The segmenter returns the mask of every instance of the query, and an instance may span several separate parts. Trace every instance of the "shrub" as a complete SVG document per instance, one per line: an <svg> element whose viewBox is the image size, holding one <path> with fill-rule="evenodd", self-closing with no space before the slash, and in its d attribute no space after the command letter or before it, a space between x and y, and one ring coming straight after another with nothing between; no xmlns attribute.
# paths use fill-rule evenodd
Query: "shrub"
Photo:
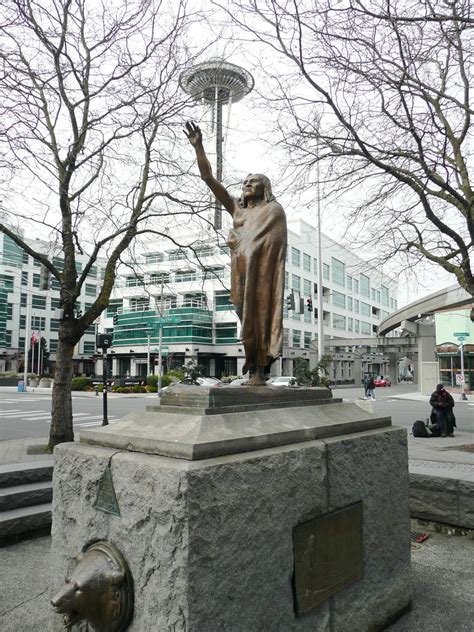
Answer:
<svg viewBox="0 0 474 632"><path fill-rule="evenodd" d="M90 378L84 377L80 376L82 377L76 377L72 378L71 385L71 389L74 391L81 391L86 390L86 388L90 386Z"/></svg>
<svg viewBox="0 0 474 632"><path fill-rule="evenodd" d="M185 376L184 371L177 369L172 369L166 373L166 376L172 379L173 377L176 381L180 381L183 380Z"/></svg>

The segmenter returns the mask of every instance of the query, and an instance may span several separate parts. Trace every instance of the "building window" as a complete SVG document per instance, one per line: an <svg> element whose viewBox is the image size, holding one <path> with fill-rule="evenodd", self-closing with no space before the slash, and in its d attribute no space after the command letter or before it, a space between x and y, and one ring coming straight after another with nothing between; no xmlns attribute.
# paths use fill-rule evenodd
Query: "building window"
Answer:
<svg viewBox="0 0 474 632"><path fill-rule="evenodd" d="M354 310L353 309L353 299L351 297L347 297L347 309L350 311Z"/></svg>
<svg viewBox="0 0 474 632"><path fill-rule="evenodd" d="M315 258L313 258L313 273L316 274L318 269L317 259Z"/></svg>
<svg viewBox="0 0 474 632"><path fill-rule="evenodd" d="M53 257L53 264L59 271L63 271L64 269L64 262L62 258L58 257Z"/></svg>
<svg viewBox="0 0 474 632"><path fill-rule="evenodd" d="M332 281L340 285L345 286L345 264L338 260L333 257L332 260Z"/></svg>
<svg viewBox="0 0 474 632"><path fill-rule="evenodd" d="M303 269L306 271L311 272L311 256L305 253L303 253Z"/></svg>
<svg viewBox="0 0 474 632"><path fill-rule="evenodd" d="M128 287L138 287L143 285L143 276L135 276L131 277L126 277L125 282L125 286ZM94 294L95 296L95 291Z"/></svg>
<svg viewBox="0 0 474 632"><path fill-rule="evenodd" d="M21 307L26 307L27 305L27 295L23 293L22 292L20 299L20 303Z"/></svg>
<svg viewBox="0 0 474 632"><path fill-rule="evenodd" d="M362 301L360 303L360 314L364 316L370 316L371 314L371 310L370 305Z"/></svg>
<svg viewBox="0 0 474 632"><path fill-rule="evenodd" d="M289 275L288 271L285 271L285 288L288 288L289 286Z"/></svg>
<svg viewBox="0 0 474 632"><path fill-rule="evenodd" d="M26 327L26 315L20 315L19 324L19 328L21 329L25 329Z"/></svg>
<svg viewBox="0 0 474 632"><path fill-rule="evenodd" d="M365 275L361 274L360 277L360 294L368 298L370 298L370 282L369 278Z"/></svg>
<svg viewBox="0 0 474 632"><path fill-rule="evenodd" d="M353 304L354 302L354 307L353 311L356 313L359 313L359 301L358 299L354 299Z"/></svg>
<svg viewBox="0 0 474 632"><path fill-rule="evenodd" d="M46 297L42 296L34 295L32 297L32 308L37 309L46 309Z"/></svg>
<svg viewBox="0 0 474 632"><path fill-rule="evenodd" d="M353 332L353 318L349 317L347 319L347 329L349 332Z"/></svg>
<svg viewBox="0 0 474 632"><path fill-rule="evenodd" d="M44 332L45 328L46 321L45 317L33 316L31 318L31 329L34 330L38 330Z"/></svg>
<svg viewBox="0 0 474 632"><path fill-rule="evenodd" d="M222 309L232 308L233 306L230 300L230 292L226 290L222 291L216 291L214 300L215 304L217 310Z"/></svg>
<svg viewBox="0 0 474 632"><path fill-rule="evenodd" d="M301 331L297 330L292 330L292 346L298 348L301 346Z"/></svg>
<svg viewBox="0 0 474 632"><path fill-rule="evenodd" d="M161 253L154 253L152 254L146 254L145 257L145 263L150 264L159 263L163 261L163 254Z"/></svg>
<svg viewBox="0 0 474 632"><path fill-rule="evenodd" d="M370 335L371 333L371 327L370 323L363 321L361 321L361 333L364 334Z"/></svg>
<svg viewBox="0 0 474 632"><path fill-rule="evenodd" d="M57 352L58 348L58 340L56 339L49 341L49 351L52 352Z"/></svg>
<svg viewBox="0 0 474 632"><path fill-rule="evenodd" d="M109 316L114 316L118 311L123 309L123 299L111 299L107 308L106 315L106 316L111 317Z"/></svg>
<svg viewBox="0 0 474 632"><path fill-rule="evenodd" d="M51 309L59 309L60 307L60 299L58 298L51 298Z"/></svg>
<svg viewBox="0 0 474 632"><path fill-rule="evenodd" d="M355 279L353 279L353 288L354 292L358 294L359 292L359 281Z"/></svg>
<svg viewBox="0 0 474 632"><path fill-rule="evenodd" d="M312 285L311 281L307 279L303 279L303 292L306 298L311 297L312 293Z"/></svg>
<svg viewBox="0 0 474 632"><path fill-rule="evenodd" d="M22 262L27 265L29 262L29 256L27 252L23 251L22 254Z"/></svg>
<svg viewBox="0 0 474 632"><path fill-rule="evenodd" d="M21 276L21 284L25 286L27 286L29 281L29 276L27 271L22 271Z"/></svg>
<svg viewBox="0 0 474 632"><path fill-rule="evenodd" d="M330 267L328 264L324 263L323 264L323 277L325 280L329 280L330 276Z"/></svg>
<svg viewBox="0 0 474 632"><path fill-rule="evenodd" d="M51 318L50 321L50 331L58 331L59 329L59 320L57 319Z"/></svg>
<svg viewBox="0 0 474 632"><path fill-rule="evenodd" d="M188 270L186 271L180 272L176 272L175 275L175 282L191 282L196 280L197 276L195 271Z"/></svg>
<svg viewBox="0 0 474 632"><path fill-rule="evenodd" d="M238 341L237 336L237 322L232 322L230 323L219 323L215 325L216 341L218 343L228 343L226 344L234 343Z"/></svg>
<svg viewBox="0 0 474 632"><path fill-rule="evenodd" d="M345 300L345 295L339 292L335 291L332 294L332 304L340 307L345 308L346 305Z"/></svg>
<svg viewBox="0 0 474 632"><path fill-rule="evenodd" d="M83 350L84 354L94 354L96 350L96 347L95 342L87 341L84 342Z"/></svg>
<svg viewBox="0 0 474 632"><path fill-rule="evenodd" d="M41 275L33 273L33 279L32 283L33 287L38 288L40 287L40 276Z"/></svg>
<svg viewBox="0 0 474 632"><path fill-rule="evenodd" d="M389 291L387 287L383 286L381 288L381 301L382 305L388 307L389 305Z"/></svg>
<svg viewBox="0 0 474 632"><path fill-rule="evenodd" d="M299 293L300 289L300 280L301 282L300 276L292 274L292 289L298 291Z"/></svg>
<svg viewBox="0 0 474 632"><path fill-rule="evenodd" d="M95 285L85 283L85 292L86 296L96 296L97 288L97 286Z"/></svg>
<svg viewBox="0 0 474 632"><path fill-rule="evenodd" d="M95 266L91 266L91 267L89 270L87 275L88 277L97 278L97 267ZM76 267L77 269L77 264Z"/></svg>
<svg viewBox="0 0 474 632"><path fill-rule="evenodd" d="M354 331L355 333L359 333L360 331L360 324L358 319L354 319Z"/></svg>
<svg viewBox="0 0 474 632"><path fill-rule="evenodd" d="M333 328L339 330L345 331L346 329L346 317L344 316L339 314L333 313Z"/></svg>
<svg viewBox="0 0 474 632"><path fill-rule="evenodd" d="M169 253L169 257L168 258L170 261L181 260L186 258L186 253L184 250L180 249L179 250L173 251Z"/></svg>
<svg viewBox="0 0 474 632"><path fill-rule="evenodd" d="M300 267L300 250L297 249L293 247L291 249L291 264L297 267Z"/></svg>
<svg viewBox="0 0 474 632"><path fill-rule="evenodd" d="M347 275L346 278L346 286L348 290L352 291L353 287L353 280L351 276Z"/></svg>
<svg viewBox="0 0 474 632"><path fill-rule="evenodd" d="M304 348L306 349L310 348L310 344L312 339L312 333L310 332L304 331Z"/></svg>

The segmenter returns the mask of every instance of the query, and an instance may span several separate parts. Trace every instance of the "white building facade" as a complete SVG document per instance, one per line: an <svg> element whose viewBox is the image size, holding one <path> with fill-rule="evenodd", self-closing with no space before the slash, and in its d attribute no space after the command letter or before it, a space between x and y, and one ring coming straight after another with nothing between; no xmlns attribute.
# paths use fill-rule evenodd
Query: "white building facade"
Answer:
<svg viewBox="0 0 474 632"><path fill-rule="evenodd" d="M145 252L132 272L122 275L114 290L108 310L103 314L100 330L113 333L112 362L111 373L116 376L142 377L156 370L160 344L160 328L164 370L181 366L191 359L205 367L205 374L213 376L233 375L240 376L244 362L244 348L239 342L240 324L230 300L230 254L227 246L217 246L213 240L202 242L192 250L173 247L168 240L155 244ZM322 236L323 279L321 289L318 284L317 272L318 268L317 230L304 220L289 220L288 225L288 243L286 269L284 323L284 344L282 358L272 365L272 375L292 375L294 358L304 358L312 369L317 362L318 317L323 318L325 340L338 338L345 339L375 336L378 324L397 308L397 283L327 236ZM351 374L351 362L338 361L334 368L334 378L350 383L360 378ZM323 296L323 315L317 313L317 295L320 290ZM292 293L296 309L288 310L288 296ZM308 310L308 298L312 301L313 311ZM383 373L383 358L378 370Z"/></svg>
<svg viewBox="0 0 474 632"><path fill-rule="evenodd" d="M25 352L25 338L28 330L30 339L26 346L29 351L31 336L35 339L39 337L46 341L46 349L49 354L48 362L43 366L35 360L35 371L31 371L33 360L30 353L28 372L41 372L45 376L51 373L55 362L58 345L59 318L60 314L59 284L53 277L50 290L40 290L40 264L16 245L11 238L0 232L0 371L23 371ZM76 346L74 356L74 373L88 375L95 373L96 335L96 326L91 326ZM101 260L96 266L92 267L77 304L77 310L85 311L95 300L105 263ZM50 253L51 245L46 241L25 239L33 249L46 254ZM77 254L77 266L79 272L88 258ZM61 269L62 259L59 253L51 259L57 267ZM29 310L30 316L29 328L27 326L27 316Z"/></svg>

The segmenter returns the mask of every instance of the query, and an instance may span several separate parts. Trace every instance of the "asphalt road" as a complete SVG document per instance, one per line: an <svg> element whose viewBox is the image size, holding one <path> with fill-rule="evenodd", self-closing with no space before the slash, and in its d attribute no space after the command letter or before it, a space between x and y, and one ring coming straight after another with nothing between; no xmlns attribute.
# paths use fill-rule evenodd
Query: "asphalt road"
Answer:
<svg viewBox="0 0 474 632"><path fill-rule="evenodd" d="M0 392L0 441L24 438L40 438L49 436L51 404L51 394L34 392L23 393L9 392ZM427 402L403 399L395 399L397 395L414 392L416 387L409 385L396 385L389 388L377 388L376 393L376 400L373 405L375 414L392 416L392 423L411 429L413 422L417 419L424 419L430 415L430 408ZM74 426L78 431L81 427L99 426L102 422L102 395L86 397L73 394ZM108 415L111 425L131 411L144 410L147 404L156 403L158 399L156 395L148 394L130 396L109 394L108 399ZM458 429L474 433L474 398L467 403L459 401L459 396L455 394L455 411ZM363 396L362 386L355 388L337 388L333 390L334 397L341 397L345 400L352 401Z"/></svg>
<svg viewBox="0 0 474 632"><path fill-rule="evenodd" d="M40 438L49 436L51 408L51 394L33 392L23 393L12 393L0 392L0 441L25 438ZM103 417L103 408L102 395L86 397L73 394L74 428L78 430L83 427L101 426ZM157 396L145 395L128 397L108 394L108 420L111 425L133 410L144 410L146 405L157 400Z"/></svg>

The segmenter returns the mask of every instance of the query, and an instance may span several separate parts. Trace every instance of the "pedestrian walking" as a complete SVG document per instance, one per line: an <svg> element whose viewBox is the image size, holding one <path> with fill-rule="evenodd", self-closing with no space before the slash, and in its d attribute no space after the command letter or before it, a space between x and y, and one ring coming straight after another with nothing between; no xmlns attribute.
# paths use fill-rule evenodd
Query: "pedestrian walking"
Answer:
<svg viewBox="0 0 474 632"><path fill-rule="evenodd" d="M365 373L363 377L362 382L364 389L364 398L362 399L367 399L368 396L367 387L370 381L370 377L368 373Z"/></svg>
<svg viewBox="0 0 474 632"><path fill-rule="evenodd" d="M441 433L441 437L454 437L454 427L456 427L456 420L453 412L454 404L454 400L450 393L444 389L444 385L440 383L436 386L436 390L432 394L430 398L430 405L432 406L432 410L430 418L431 424L436 424L439 426Z"/></svg>
<svg viewBox="0 0 474 632"><path fill-rule="evenodd" d="M366 388L367 392L367 398L376 401L375 394L375 388L376 388L373 377L372 375L369 375L367 384Z"/></svg>

